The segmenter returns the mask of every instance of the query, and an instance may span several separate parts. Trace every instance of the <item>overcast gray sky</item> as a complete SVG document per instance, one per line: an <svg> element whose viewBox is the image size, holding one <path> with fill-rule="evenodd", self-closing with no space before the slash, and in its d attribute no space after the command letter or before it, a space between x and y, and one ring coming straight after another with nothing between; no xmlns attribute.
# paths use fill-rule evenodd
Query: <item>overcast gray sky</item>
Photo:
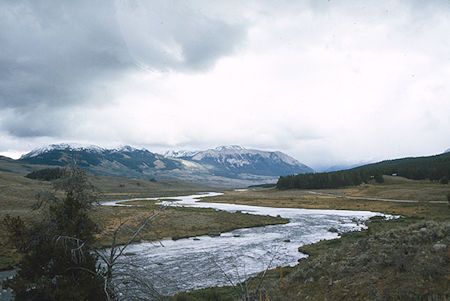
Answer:
<svg viewBox="0 0 450 301"><path fill-rule="evenodd" d="M157 152L173 149L196 150L231 144L266 150L280 150L313 167L439 153L450 147L450 1L334 1L213 1L127 0L81 1L5 0L0 2L0 154L16 157L34 148L51 143L69 142L88 143L109 147L127 144Z"/></svg>

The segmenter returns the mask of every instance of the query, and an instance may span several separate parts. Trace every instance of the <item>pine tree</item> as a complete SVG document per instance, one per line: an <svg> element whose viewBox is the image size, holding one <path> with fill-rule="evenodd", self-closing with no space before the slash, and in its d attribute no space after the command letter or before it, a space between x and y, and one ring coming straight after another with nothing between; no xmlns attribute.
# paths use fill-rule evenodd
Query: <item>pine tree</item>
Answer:
<svg viewBox="0 0 450 301"><path fill-rule="evenodd" d="M10 240L22 255L17 274L13 278L5 282L4 286L13 290L17 300L102 300L106 299L103 287L103 278L97 267L97 258L87 245L93 241L93 236L97 230L97 226L90 218L88 214L95 200L94 188L89 183L83 170L72 166L59 181L55 182L55 193L41 194L37 207L43 219L26 224L20 217L12 217L8 216L2 221L9 234Z"/></svg>

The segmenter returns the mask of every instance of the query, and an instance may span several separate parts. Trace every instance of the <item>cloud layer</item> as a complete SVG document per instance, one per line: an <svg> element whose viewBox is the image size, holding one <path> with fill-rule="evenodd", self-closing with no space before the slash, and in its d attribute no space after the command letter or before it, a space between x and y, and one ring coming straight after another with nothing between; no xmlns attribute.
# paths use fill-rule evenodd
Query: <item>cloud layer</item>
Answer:
<svg viewBox="0 0 450 301"><path fill-rule="evenodd" d="M102 107L116 101L110 92L111 86L116 86L127 73L143 68L157 70L201 70L210 67L218 57L231 52L236 42L244 37L242 27L207 17L185 5L178 5L169 1L119 1L115 4L110 1L62 1L55 3L51 1L8 1L0 3L0 39L2 46L0 61L0 105L5 111L1 123L2 129L13 136L26 137L63 135L68 129L60 126L72 108L83 106ZM66 108L67 112L62 112L60 108Z"/></svg>
<svg viewBox="0 0 450 301"><path fill-rule="evenodd" d="M249 147L282 150L313 166L437 153L450 147L450 88L447 81L450 76L450 6L449 1L338 1L244 1L123 1L3 1L0 5L0 142L0 153L19 153L44 143L70 141L104 145L131 144L156 151L181 148L194 149L226 144L239 144Z"/></svg>

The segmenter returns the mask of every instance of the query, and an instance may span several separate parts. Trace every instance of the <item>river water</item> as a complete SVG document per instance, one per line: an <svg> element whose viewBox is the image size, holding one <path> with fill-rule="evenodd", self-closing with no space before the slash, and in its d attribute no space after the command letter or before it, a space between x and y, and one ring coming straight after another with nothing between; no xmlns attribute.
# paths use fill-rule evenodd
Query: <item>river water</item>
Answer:
<svg viewBox="0 0 450 301"><path fill-rule="evenodd" d="M211 208L232 212L239 211L246 213L261 215L281 216L291 221L287 224L234 230L216 237L202 236L177 240L166 240L156 243L140 243L129 246L123 260L124 265L117 272L131 275L125 278L122 274L116 283L121 286L125 295L128 288L145 287L146 292L142 292L142 296L152 293L148 291L155 290L164 295L168 295L183 291L208 287L235 284L268 268L273 268L279 266L293 266L302 258L307 256L298 252L298 246L316 242L320 240L336 238L339 234L328 231L332 226L340 232L359 230L365 227L363 222L373 216L383 214L365 211L333 210L320 210L285 208L263 207L232 204L198 202L199 198L204 198L221 194L220 193L208 193L177 197L137 199L133 200L160 200L161 204L172 206L182 206L206 208ZM121 201L106 202L102 205L127 206L124 202L132 200L120 200ZM147 285L142 286L141 281Z"/></svg>

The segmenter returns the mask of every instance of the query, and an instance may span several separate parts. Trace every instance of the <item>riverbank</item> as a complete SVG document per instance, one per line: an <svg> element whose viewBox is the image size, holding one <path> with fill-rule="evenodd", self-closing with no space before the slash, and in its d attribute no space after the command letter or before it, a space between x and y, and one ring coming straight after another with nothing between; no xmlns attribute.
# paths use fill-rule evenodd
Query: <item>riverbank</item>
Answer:
<svg viewBox="0 0 450 301"><path fill-rule="evenodd" d="M448 257L450 230L450 224L445 222L424 221L407 226L375 233L363 233L357 237L351 236L346 241L342 240L336 245L330 244L325 248L314 246L299 249L301 252L314 250L313 255L306 261L295 267L285 279L283 285L275 286L272 294L275 300L291 300L295 298L308 296L310 300L368 300L377 298L377 300L448 300L450 296L448 273L449 267Z"/></svg>

